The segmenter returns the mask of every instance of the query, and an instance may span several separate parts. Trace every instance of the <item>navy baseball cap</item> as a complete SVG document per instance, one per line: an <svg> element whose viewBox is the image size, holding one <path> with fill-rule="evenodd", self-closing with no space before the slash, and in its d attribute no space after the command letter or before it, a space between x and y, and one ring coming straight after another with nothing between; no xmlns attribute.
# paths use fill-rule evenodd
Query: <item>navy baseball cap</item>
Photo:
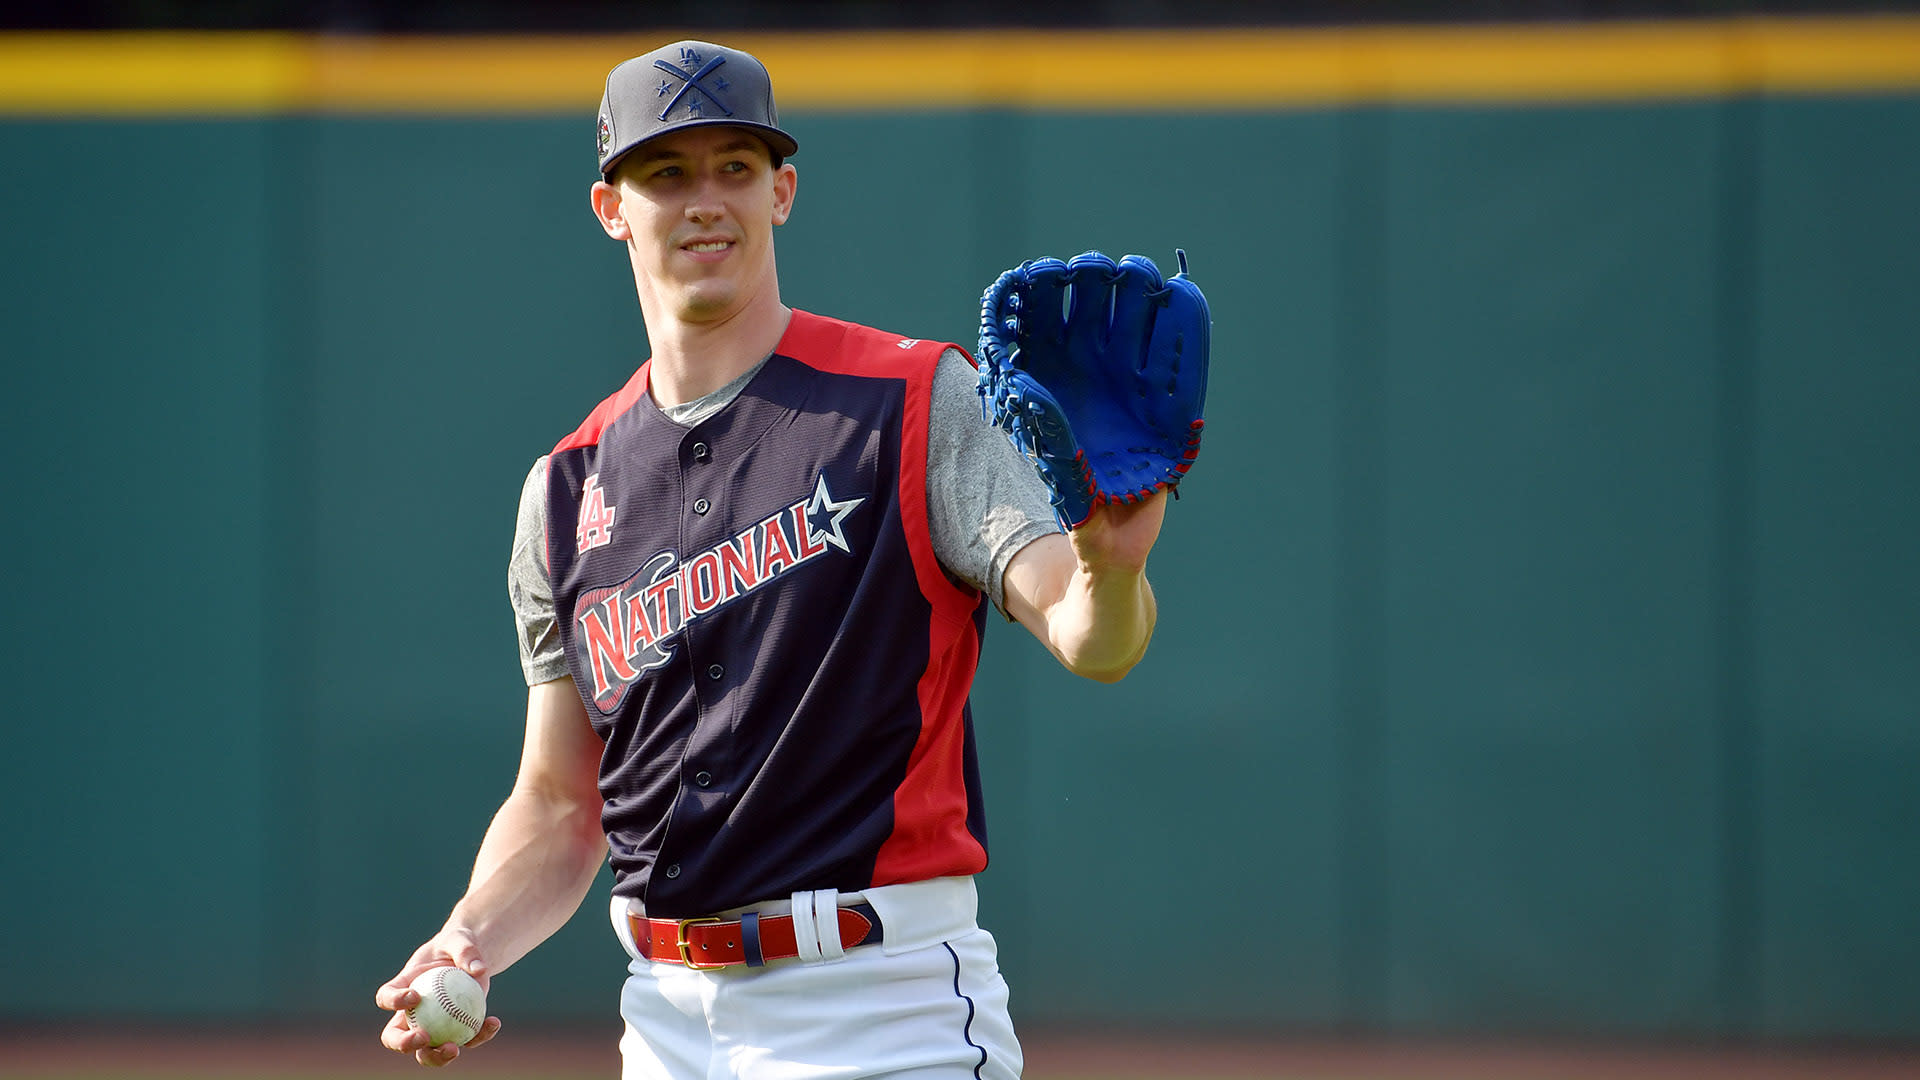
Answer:
<svg viewBox="0 0 1920 1080"><path fill-rule="evenodd" d="M598 117L597 144L599 167L603 178L621 157L649 139L686 127L728 125L749 129L767 142L782 159L797 152L797 141L780 128L768 74L762 62L748 53L711 43L689 40L677 42L619 64L609 73Z"/></svg>

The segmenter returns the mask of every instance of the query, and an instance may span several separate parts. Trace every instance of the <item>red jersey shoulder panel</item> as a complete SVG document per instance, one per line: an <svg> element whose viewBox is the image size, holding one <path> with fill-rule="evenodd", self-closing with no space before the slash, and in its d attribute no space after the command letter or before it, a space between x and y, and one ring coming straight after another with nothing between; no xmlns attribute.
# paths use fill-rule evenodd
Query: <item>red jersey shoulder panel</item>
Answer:
<svg viewBox="0 0 1920 1080"><path fill-rule="evenodd" d="M547 466L548 483L551 479L554 456L568 450L598 445L605 428L635 405L648 390L650 361L644 362L621 389L598 404L576 430L561 440L548 455ZM551 576L550 523L543 520L543 561Z"/></svg>
<svg viewBox="0 0 1920 1080"><path fill-rule="evenodd" d="M911 540L917 576L923 594L934 604L937 617L954 624L967 623L979 596L956 585L941 569L934 554L927 514L927 450L932 386L941 355L950 343L913 338L796 309L775 352L820 371L862 377L900 379L907 385L901 450L903 463L899 481L902 522Z"/></svg>
<svg viewBox="0 0 1920 1080"><path fill-rule="evenodd" d="M621 389L598 404L578 428L555 446L553 453L586 446L597 445L604 430L615 419L633 407L648 391L650 359L641 366Z"/></svg>
<svg viewBox="0 0 1920 1080"><path fill-rule="evenodd" d="M898 334L795 309L787 329L775 351L822 371L874 377L903 378L913 381L928 380L944 349L957 347L941 342L905 337Z"/></svg>

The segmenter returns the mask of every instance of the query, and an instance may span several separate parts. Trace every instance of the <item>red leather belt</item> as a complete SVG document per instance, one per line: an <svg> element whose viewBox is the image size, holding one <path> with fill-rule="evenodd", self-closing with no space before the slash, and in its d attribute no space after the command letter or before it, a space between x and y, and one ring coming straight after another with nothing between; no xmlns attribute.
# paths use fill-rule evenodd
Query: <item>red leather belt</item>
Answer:
<svg viewBox="0 0 1920 1080"><path fill-rule="evenodd" d="M739 965L759 967L770 961L800 956L791 915L760 915L749 912L736 921L713 918L660 919L629 913L628 923L638 953L648 960L681 964L694 969L716 969ZM861 903L836 909L842 948L878 943L884 938L879 916L869 904Z"/></svg>

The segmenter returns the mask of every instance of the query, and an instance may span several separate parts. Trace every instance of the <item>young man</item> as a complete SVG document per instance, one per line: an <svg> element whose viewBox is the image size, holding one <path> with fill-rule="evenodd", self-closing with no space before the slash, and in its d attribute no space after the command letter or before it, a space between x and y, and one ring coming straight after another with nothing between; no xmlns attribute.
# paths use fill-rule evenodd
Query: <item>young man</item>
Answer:
<svg viewBox="0 0 1920 1080"><path fill-rule="evenodd" d="M487 982L565 924L609 854L616 872L612 924L633 961L621 1001L627 1078L1018 1077L1021 1063L991 937L976 925L972 878L987 862L968 696L989 602L1026 627L1071 671L1105 682L1120 679L1145 652L1156 614L1144 567L1164 515L1164 496L1101 508L1080 528L1061 534L1039 478L999 431L980 421L974 371L960 350L791 310L780 302L772 233L796 203L795 140L780 128L765 68L747 53L689 40L615 67L602 104L593 210L606 234L627 247L652 357L527 476L509 578L530 692L525 746L516 785L486 833L469 888L442 928L375 997L393 1015L382 1042L433 1066L460 1055L407 1027L408 983L428 967L453 963ZM469 1048L499 1031L491 1017Z"/></svg>

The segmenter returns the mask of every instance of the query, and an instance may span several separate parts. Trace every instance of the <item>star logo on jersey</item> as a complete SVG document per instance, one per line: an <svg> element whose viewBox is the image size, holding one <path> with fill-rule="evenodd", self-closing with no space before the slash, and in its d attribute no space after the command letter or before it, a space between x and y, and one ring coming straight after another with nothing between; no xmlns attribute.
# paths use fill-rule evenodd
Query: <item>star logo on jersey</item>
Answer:
<svg viewBox="0 0 1920 1080"><path fill-rule="evenodd" d="M821 473L818 478L812 497L805 507L805 520L807 524L809 546L824 543L851 554L851 549L843 534L841 522L864 502L863 496L835 502L827 486L825 474Z"/></svg>
<svg viewBox="0 0 1920 1080"><path fill-rule="evenodd" d="M607 504L604 491L599 487L599 472L588 476L584 483L576 532L578 553L584 554L593 549L609 544L612 539L612 528L617 507Z"/></svg>

